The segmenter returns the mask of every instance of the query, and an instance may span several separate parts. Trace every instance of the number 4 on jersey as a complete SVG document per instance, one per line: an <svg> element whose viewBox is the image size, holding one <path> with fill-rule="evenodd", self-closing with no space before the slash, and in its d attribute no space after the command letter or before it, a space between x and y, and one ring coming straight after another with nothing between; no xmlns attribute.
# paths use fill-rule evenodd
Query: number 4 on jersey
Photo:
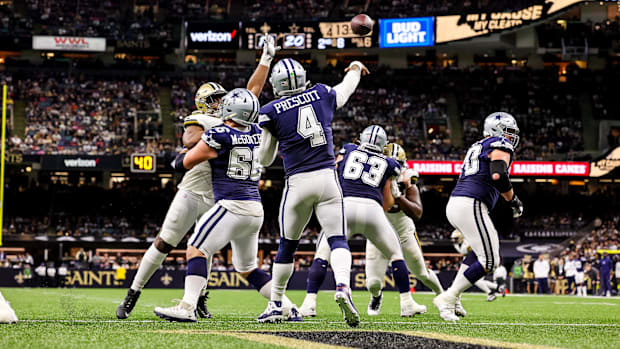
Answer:
<svg viewBox="0 0 620 349"><path fill-rule="evenodd" d="M315 147L327 144L322 126L319 122L313 109L312 105L307 105L299 108L298 113L298 117L297 132L305 139L310 138L311 143L311 147Z"/></svg>

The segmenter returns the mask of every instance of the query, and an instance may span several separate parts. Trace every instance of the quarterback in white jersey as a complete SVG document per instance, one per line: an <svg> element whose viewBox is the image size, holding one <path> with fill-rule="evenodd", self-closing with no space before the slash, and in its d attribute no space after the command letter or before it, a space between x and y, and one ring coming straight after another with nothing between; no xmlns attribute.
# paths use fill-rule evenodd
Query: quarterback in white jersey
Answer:
<svg viewBox="0 0 620 349"><path fill-rule="evenodd" d="M142 289L161 265L170 251L177 245L202 215L214 206L214 197L211 179L211 168L209 162L204 161L185 173L167 213L160 233L142 258L139 268L124 300L118 307L116 314L119 319L124 319L128 318L138 299ZM195 100L198 111L193 113L185 118L184 125L183 143L186 148L191 148L198 143L205 132L216 126L221 125L223 121L217 116L217 112L220 100L227 92L220 84L209 82L204 84L198 89ZM268 74L270 66L276 51L274 40L266 40L260 62L247 84L247 89L257 96L260 95ZM206 295L204 291L198 300L197 309L198 314L202 317L212 317L205 306ZM210 257L206 261L208 273L211 267Z"/></svg>

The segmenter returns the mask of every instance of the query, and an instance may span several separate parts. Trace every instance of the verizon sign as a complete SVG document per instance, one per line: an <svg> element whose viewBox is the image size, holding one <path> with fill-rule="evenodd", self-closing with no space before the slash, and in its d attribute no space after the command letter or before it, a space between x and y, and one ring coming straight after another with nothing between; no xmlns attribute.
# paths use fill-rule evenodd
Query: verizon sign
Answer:
<svg viewBox="0 0 620 349"><path fill-rule="evenodd" d="M33 36L32 41L32 46L34 50L46 50L69 51L80 51L101 52L105 52L106 48L106 38L82 37L56 36Z"/></svg>
<svg viewBox="0 0 620 349"><path fill-rule="evenodd" d="M64 159L64 163L65 167L70 168L96 168L97 165L99 161L99 159L84 159L79 158L75 159Z"/></svg>
<svg viewBox="0 0 620 349"><path fill-rule="evenodd" d="M99 171L122 170L122 157L114 155L115 156L77 155L45 155L40 157L41 170L62 171Z"/></svg>
<svg viewBox="0 0 620 349"><path fill-rule="evenodd" d="M199 50L206 49L238 49L240 41L239 36L239 32L240 22L220 22L198 21L190 21L186 23L186 48Z"/></svg>
<svg viewBox="0 0 620 349"><path fill-rule="evenodd" d="M514 176L561 176L584 177L589 176L590 170L590 164L587 162L555 162L533 161L518 161L513 163L510 174ZM462 162L458 161L408 161L408 166L417 171L422 175L460 175L461 172Z"/></svg>

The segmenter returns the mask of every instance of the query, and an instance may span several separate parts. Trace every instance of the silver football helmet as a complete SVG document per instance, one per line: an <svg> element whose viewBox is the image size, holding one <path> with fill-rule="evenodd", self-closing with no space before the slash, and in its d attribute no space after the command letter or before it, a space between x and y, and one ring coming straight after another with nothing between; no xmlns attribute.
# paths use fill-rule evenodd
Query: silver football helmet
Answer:
<svg viewBox="0 0 620 349"><path fill-rule="evenodd" d="M519 131L516 120L511 114L504 112L495 112L485 117L483 135L486 137L499 137L506 138L510 140L514 148L516 148L520 140Z"/></svg>
<svg viewBox="0 0 620 349"><path fill-rule="evenodd" d="M382 153L388 141L386 132L383 128L377 125L371 125L363 130L359 138L361 146L367 149L372 150L376 152Z"/></svg>
<svg viewBox="0 0 620 349"><path fill-rule="evenodd" d="M310 83L306 81L306 71L300 63L290 58L285 58L276 63L273 68L269 80L273 88L274 95L279 97L284 96L293 95L304 91Z"/></svg>
<svg viewBox="0 0 620 349"><path fill-rule="evenodd" d="M256 123L258 117L260 106L258 99L252 92L244 88L236 88L227 93L221 100L219 106L219 116L224 120L231 120L239 124L246 126Z"/></svg>

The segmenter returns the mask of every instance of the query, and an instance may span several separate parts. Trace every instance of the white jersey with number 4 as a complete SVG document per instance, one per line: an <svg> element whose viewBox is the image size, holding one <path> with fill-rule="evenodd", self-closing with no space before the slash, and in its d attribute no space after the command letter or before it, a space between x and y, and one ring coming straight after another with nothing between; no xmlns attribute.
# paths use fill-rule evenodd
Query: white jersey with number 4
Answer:
<svg viewBox="0 0 620 349"><path fill-rule="evenodd" d="M204 161L194 167L186 173L178 187L180 189L192 192L196 194L204 196L212 200L214 196L211 177L211 167L208 161ZM193 114L186 117L184 121L184 128L194 125L202 127L205 132L212 128L223 124L222 120L216 117L201 113L194 112Z"/></svg>

